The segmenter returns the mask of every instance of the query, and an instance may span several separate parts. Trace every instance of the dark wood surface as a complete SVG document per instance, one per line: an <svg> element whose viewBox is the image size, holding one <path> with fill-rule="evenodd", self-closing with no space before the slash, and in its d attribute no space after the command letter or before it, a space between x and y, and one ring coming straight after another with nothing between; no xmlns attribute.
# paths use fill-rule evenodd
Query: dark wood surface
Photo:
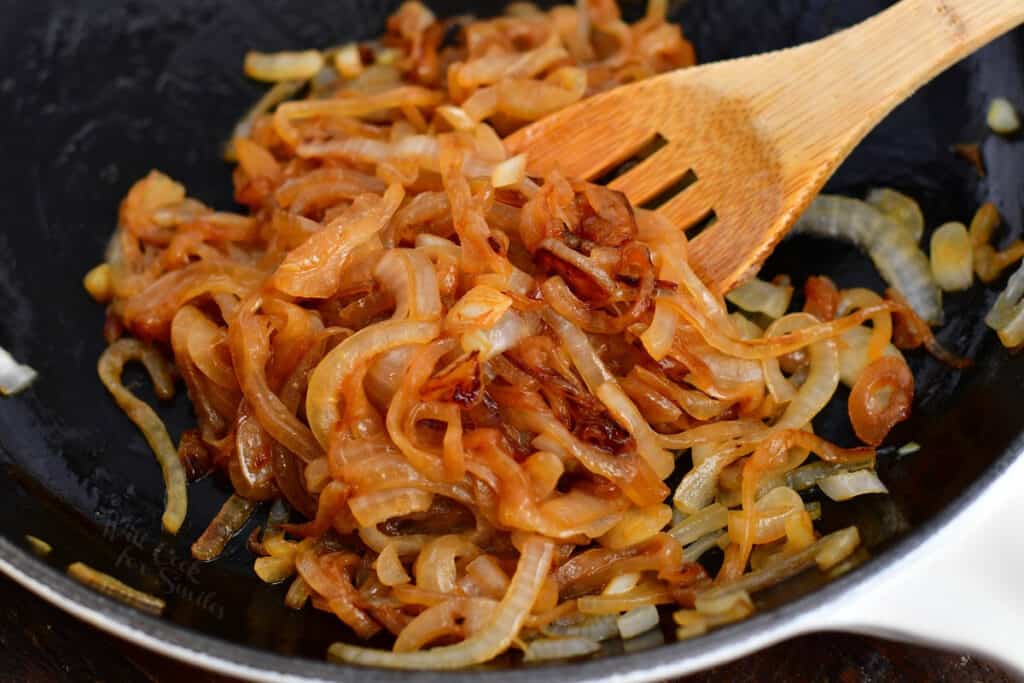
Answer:
<svg viewBox="0 0 1024 683"><path fill-rule="evenodd" d="M0 578L0 680L23 683L159 683L185 681L192 683L232 683L231 679L194 669L121 642L78 621L28 593L6 578ZM690 677L683 683L732 683L835 682L841 683L927 681L958 683L1024 683L1003 673L996 667L972 657L898 644L877 639L840 634L819 634L783 643L745 660Z"/></svg>

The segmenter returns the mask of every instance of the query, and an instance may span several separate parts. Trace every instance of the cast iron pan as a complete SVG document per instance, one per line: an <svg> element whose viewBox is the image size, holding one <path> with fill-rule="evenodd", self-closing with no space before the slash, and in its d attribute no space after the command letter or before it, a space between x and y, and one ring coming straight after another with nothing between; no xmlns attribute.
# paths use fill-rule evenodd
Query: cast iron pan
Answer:
<svg viewBox="0 0 1024 683"><path fill-rule="evenodd" d="M142 437L108 397L95 374L104 312L81 290L81 276L101 259L122 196L134 181L155 167L186 183L191 193L213 206L232 208L228 169L219 158L220 146L237 118L264 90L240 73L244 51L324 46L378 35L396 0L247 0L0 0L0 344L41 373L31 390L0 403L0 560L22 580L88 620L195 662L245 672L339 680L386 680L396 676L323 664L327 644L351 637L335 619L309 609L297 613L283 608L283 587L266 587L254 576L243 533L232 542L224 558L208 566L192 562L187 550L230 491L225 482L211 477L191 487L189 519L176 539L160 534L163 488L158 468ZM613 643L598 661L528 669L505 661L465 676L543 680L588 680L620 674L638 678L671 674L690 657L723 651L737 642L756 640L813 605L842 598L844 591L910 551L932 528L976 496L1006 462L1020 434L1024 359L1009 356L980 322L997 290L978 287L948 298L941 341L978 362L967 372L954 372L917 353L909 355L919 386L914 418L894 431L890 445L915 440L923 446L915 456L881 455L879 468L893 495L867 497L841 506L825 503L824 530L858 522L874 559L828 587L813 572L761 596L758 617L698 640L629 653ZM993 138L984 129L985 104L995 94L1024 102L1024 33L1018 32L992 45L941 77L897 111L862 145L829 185L832 191L858 193L873 184L896 186L921 199L930 228L949 220L967 220L983 200L994 200L1008 224L1000 240L1020 236L1024 214L1024 156L1020 142ZM874 14L888 4L877 0L691 0L672 7L703 62L756 53L816 39ZM882 285L865 258L841 245L801 238L784 243L767 267L801 279L815 273L829 273L843 286ZM63 567L78 559L168 600L164 618L149 618L91 593L62 577ZM851 443L843 397L815 426L842 443ZM981 141L989 175L984 179L950 152L953 143ZM431 3L439 13L495 13L501 3L438 0ZM162 411L175 435L191 421L184 391ZM24 552L26 533L46 539L56 550L43 562ZM128 374L131 386L152 397L140 374ZM626 2L627 14L639 15L641 3Z"/></svg>

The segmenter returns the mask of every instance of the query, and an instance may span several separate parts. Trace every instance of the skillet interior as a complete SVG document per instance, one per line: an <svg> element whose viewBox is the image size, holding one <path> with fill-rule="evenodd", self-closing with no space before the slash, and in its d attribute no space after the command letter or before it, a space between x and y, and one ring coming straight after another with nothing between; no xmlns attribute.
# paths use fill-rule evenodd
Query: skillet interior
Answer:
<svg viewBox="0 0 1024 683"><path fill-rule="evenodd" d="M0 28L0 135L5 155L0 165L0 211L7 224L0 235L0 344L41 372L35 387L0 406L0 533L18 546L27 532L52 542L55 568L79 559L167 599L166 620L186 629L257 648L321 659L327 643L347 636L336 620L314 611L292 612L282 607L283 588L266 587L254 576L242 533L230 546L226 558L208 566L191 562L187 549L229 492L224 482L210 478L190 488L190 515L178 539L159 534L163 490L158 469L142 438L106 395L94 372L102 347L102 312L79 286L82 275L101 258L121 197L133 181L155 166L184 182L192 193L214 206L231 207L228 169L218 159L219 146L239 115L263 90L240 75L241 55L250 47L268 50L330 44L377 35L396 3L347 0L215 2L0 0L6 24ZM947 299L948 323L940 339L979 362L967 373L951 372L928 358L910 354L919 386L915 417L895 432L888 443L920 442L922 450L912 457L881 456L879 470L894 494L825 508L824 529L857 521L874 553L893 545L936 515L1003 454L1021 431L1018 394L1024 383L1024 360L1008 356L979 321L996 291L978 288ZM987 136L983 148L990 175L984 181L950 153L950 144L984 139L984 106L997 93L1024 102L1024 33L1000 41L943 76L899 110L858 150L830 184L831 190L857 192L874 183L901 187L922 201L930 228L950 219L966 220L981 200L995 200L1009 226L1002 239L1020 235L1024 208L1022 144ZM869 0L745 2L741 0L692 0L672 5L703 62L764 51L814 39L867 17L889 3ZM809 274L829 273L843 286L880 283L866 259L847 247L803 238L785 243L768 265L769 271L790 273L799 281ZM761 596L765 607L806 594L821 582L809 575ZM496 11L501 4L452 0L429 3L443 13ZM842 406L817 423L820 432L850 443ZM184 391L165 411L173 435L191 421ZM145 395L151 395L139 375L129 375ZM626 3L634 15L643 9L639 2Z"/></svg>

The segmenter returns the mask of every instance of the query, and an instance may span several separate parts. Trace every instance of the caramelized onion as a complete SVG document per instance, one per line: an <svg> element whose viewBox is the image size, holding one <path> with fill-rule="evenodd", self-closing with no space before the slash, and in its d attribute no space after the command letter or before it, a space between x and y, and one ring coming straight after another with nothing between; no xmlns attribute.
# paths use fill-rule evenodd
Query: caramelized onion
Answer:
<svg viewBox="0 0 1024 683"><path fill-rule="evenodd" d="M909 418L914 393L913 376L905 363L900 358L884 357L868 365L852 388L849 403L849 415L857 436L865 443L876 446L882 442L894 425Z"/></svg>

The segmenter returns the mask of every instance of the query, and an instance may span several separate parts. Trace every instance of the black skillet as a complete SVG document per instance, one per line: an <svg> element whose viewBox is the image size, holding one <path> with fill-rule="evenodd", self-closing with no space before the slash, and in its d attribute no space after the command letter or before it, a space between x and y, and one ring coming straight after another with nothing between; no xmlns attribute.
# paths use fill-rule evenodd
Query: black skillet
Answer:
<svg viewBox="0 0 1024 683"><path fill-rule="evenodd" d="M106 395L95 374L104 312L81 290L81 277L100 260L122 196L134 180L156 167L186 183L192 194L215 206L232 207L228 169L219 158L220 146L237 118L264 90L241 75L243 52L329 45L379 35L395 0L247 0L0 0L0 344L40 373L29 391L0 404L0 569L84 620L175 657L234 674L269 680L394 680L398 675L323 664L327 643L351 637L334 619L311 610L292 612L282 606L283 588L265 586L254 576L242 533L218 562L204 566L190 561L188 548L230 490L213 477L191 487L189 519L176 539L160 534L163 491L158 467L140 435ZM880 472L893 493L839 505L825 503L824 530L858 522L873 559L828 586L814 571L762 596L759 616L692 642L660 645L655 638L641 654L614 643L596 660L529 669L508 661L458 677L537 681L660 678L723 661L787 636L810 613L846 604L884 573L913 559L915 549L961 510L973 508L1021 451L1024 359L1007 354L980 321L997 290L980 287L947 298L943 343L977 360L969 371L954 372L919 354L909 354L919 386L914 418L896 430L889 444L917 441L922 449L912 456L880 456ZM921 199L930 228L949 220L968 220L981 201L994 200L1007 222L1001 240L1019 236L1024 222L1024 144L988 135L983 122L987 101L998 94L1024 105L1024 33L1018 32L986 48L941 77L899 109L861 146L830 183L829 190L857 193L872 185L893 185ZM816 39L874 14L888 4L879 0L692 0L672 3L672 17L682 23L703 62L755 53ZM828 273L843 286L882 284L865 258L841 245L804 238L785 242L767 268L795 276ZM150 618L85 590L62 575L71 561L82 561L168 600L163 618ZM952 154L952 144L980 141L989 175L985 178ZM495 13L503 3L440 0L431 4L441 13ZM817 425L819 431L848 443L849 431L840 401ZM183 393L162 411L175 434L190 422ZM25 534L46 539L55 549L45 561L26 553ZM151 397L140 375L128 375L131 385ZM626 2L627 15L638 16L641 3ZM412 674L412 678L440 680L439 674Z"/></svg>

